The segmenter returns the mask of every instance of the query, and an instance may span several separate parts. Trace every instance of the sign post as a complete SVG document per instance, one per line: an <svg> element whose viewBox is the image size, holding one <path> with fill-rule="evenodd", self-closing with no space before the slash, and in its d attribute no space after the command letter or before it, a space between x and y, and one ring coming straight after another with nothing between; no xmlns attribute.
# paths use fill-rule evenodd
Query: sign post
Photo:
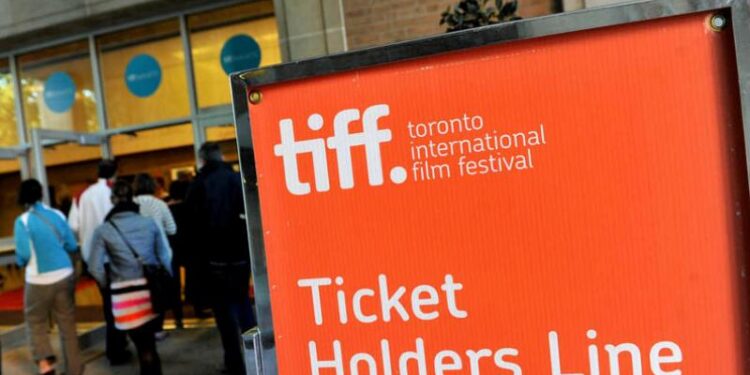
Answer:
<svg viewBox="0 0 750 375"><path fill-rule="evenodd" d="M252 253L263 366L265 374L548 374L553 375L746 373L748 326L746 277L749 219L747 144L750 124L750 13L746 0L657 0L533 19L231 75Z"/></svg>

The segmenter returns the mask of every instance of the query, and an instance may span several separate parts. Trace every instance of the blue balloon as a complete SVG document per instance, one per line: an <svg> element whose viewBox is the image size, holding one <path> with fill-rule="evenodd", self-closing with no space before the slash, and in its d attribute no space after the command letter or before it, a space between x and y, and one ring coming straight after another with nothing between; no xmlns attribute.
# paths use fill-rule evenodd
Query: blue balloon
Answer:
<svg viewBox="0 0 750 375"><path fill-rule="evenodd" d="M71 109L75 101L76 86L71 76L65 72L55 72L46 79L43 95L46 106L52 111L56 113L65 113Z"/></svg>
<svg viewBox="0 0 750 375"><path fill-rule="evenodd" d="M146 54L141 54L132 58L125 69L125 82L128 89L133 95L142 98L148 97L154 94L160 85L162 78L162 71L159 63L153 56Z"/></svg>
<svg viewBox="0 0 750 375"><path fill-rule="evenodd" d="M236 72L256 68L260 66L261 58L261 50L259 44L251 36L244 34L238 34L227 40L222 48L220 55L221 64L224 71L227 75Z"/></svg>

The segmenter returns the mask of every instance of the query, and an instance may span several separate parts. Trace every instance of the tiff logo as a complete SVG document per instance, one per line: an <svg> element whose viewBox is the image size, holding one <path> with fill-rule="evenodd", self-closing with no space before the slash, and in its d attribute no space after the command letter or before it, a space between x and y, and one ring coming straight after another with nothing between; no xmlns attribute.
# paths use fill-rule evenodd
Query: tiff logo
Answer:
<svg viewBox="0 0 750 375"><path fill-rule="evenodd" d="M379 104L367 108L362 115L358 109L346 109L336 114L333 120L334 135L326 139L322 138L303 140L295 140L293 119L284 119L279 122L281 142L274 146L274 154L283 158L286 186L290 193L297 195L305 195L311 192L310 183L300 181L297 155L308 153L312 155L316 191L323 192L330 190L327 149L335 150L338 169L339 182L341 189L350 189L354 187L354 181L351 151L353 147L362 146L365 152L369 184L373 186L383 185L383 168L381 158L381 143L391 142L392 136L390 129L378 129L378 121L390 114L389 105ZM308 128L315 131L322 130L325 120L320 114L314 113L307 120ZM390 176L392 182L399 184L406 180L406 170L402 167L398 166L391 169ZM361 119L363 132L350 133L350 124Z"/></svg>

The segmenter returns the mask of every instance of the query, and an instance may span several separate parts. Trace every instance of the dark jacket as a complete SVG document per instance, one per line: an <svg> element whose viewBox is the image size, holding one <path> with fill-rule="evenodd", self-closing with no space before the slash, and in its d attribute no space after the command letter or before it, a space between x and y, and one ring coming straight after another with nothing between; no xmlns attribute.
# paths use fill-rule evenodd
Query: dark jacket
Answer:
<svg viewBox="0 0 750 375"><path fill-rule="evenodd" d="M249 246L245 220L241 178L239 173L233 171L230 166L222 162L208 162L198 173L189 190L185 202L185 206L189 213L188 233L191 243L197 246L196 251L198 258L210 263L228 263L249 262Z"/></svg>
<svg viewBox="0 0 750 375"><path fill-rule="evenodd" d="M144 217L135 212L120 212L114 214L95 230L91 243L91 252L88 265L90 274L102 285L106 285L104 264L108 262L110 283L137 279L143 277L142 267L135 258L128 244L134 249L145 264L161 264L171 272L171 257L165 236L153 219ZM122 237L108 221L112 220L122 233Z"/></svg>
<svg viewBox="0 0 750 375"><path fill-rule="evenodd" d="M187 232L189 213L184 201L174 203L170 203L168 206L177 226L177 233L171 236L167 236L173 253L173 264L183 266L192 262L192 251L193 247L190 242L190 237Z"/></svg>

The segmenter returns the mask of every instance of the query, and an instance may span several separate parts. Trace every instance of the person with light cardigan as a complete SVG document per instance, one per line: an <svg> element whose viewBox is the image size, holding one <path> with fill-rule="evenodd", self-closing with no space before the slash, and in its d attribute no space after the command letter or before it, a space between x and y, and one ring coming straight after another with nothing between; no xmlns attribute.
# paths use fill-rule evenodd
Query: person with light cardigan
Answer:
<svg viewBox="0 0 750 375"><path fill-rule="evenodd" d="M112 188L112 201L114 206L101 225L94 231L90 246L89 271L99 284L111 291L111 305L115 326L119 330L126 332L137 348L140 365L140 374L145 375L161 375L161 367L154 336L157 328L157 314L153 311L150 292L143 270L143 265L161 265L171 273L171 258L165 237L154 220L140 215L138 205L133 202L133 190L130 184L125 181L117 181ZM105 260L109 263L108 272L105 271Z"/></svg>
<svg viewBox="0 0 750 375"><path fill-rule="evenodd" d="M149 173L140 173L135 176L134 186L135 194L134 202L138 204L141 216L152 218L162 230L163 234L170 237L176 235L178 229L174 218L167 203L155 196L157 185L155 180ZM183 327L183 318L180 301L179 288L179 271L173 263L173 268L175 271L173 282L174 289L170 291L170 299L169 308L174 312L175 324L178 327ZM163 329L166 311L159 316L159 329L156 334L157 341L163 340L167 337L167 333ZM174 260L174 254L168 237L167 242L170 247L169 251L172 259Z"/></svg>
<svg viewBox="0 0 750 375"><path fill-rule="evenodd" d="M30 179L22 182L19 191L18 203L26 209L15 221L14 232L16 259L19 266L25 267L24 315L31 352L40 374L55 374L56 357L50 344L49 333L49 318L51 315L59 330L66 375L77 375L83 372L76 329L75 310L75 276L70 254L78 251L78 244L62 213L41 203L43 187L37 180Z"/></svg>

